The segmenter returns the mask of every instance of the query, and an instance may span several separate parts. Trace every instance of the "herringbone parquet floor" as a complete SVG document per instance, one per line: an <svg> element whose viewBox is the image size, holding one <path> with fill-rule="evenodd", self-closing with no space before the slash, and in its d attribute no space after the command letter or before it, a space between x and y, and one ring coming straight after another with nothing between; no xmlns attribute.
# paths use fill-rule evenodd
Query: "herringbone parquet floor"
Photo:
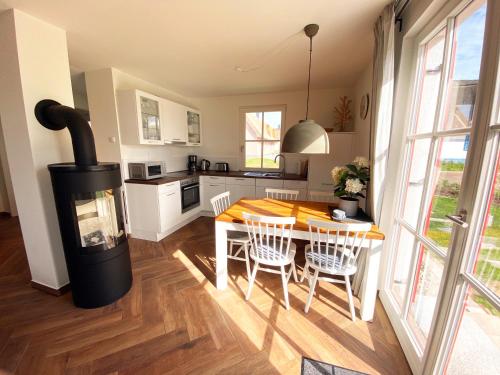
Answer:
<svg viewBox="0 0 500 375"><path fill-rule="evenodd" d="M287 312L283 306L279 275L258 274L257 283L250 301L246 302L243 296L247 285L243 262L230 262L230 287L224 291L217 291L214 286L214 219L201 218L158 243L130 239L134 278L133 288L125 297L110 306L92 310L77 309L72 305L70 292L57 298L29 287L30 278L17 219L0 218L0 373L41 374L154 374L158 373L175 374L250 374L299 374L302 355L373 374L405 374L410 372L399 343L379 302L374 323L350 320L344 288L326 283L321 285L308 315L303 313L307 290L304 284L290 284L291 310ZM298 251L299 264L304 254Z"/></svg>

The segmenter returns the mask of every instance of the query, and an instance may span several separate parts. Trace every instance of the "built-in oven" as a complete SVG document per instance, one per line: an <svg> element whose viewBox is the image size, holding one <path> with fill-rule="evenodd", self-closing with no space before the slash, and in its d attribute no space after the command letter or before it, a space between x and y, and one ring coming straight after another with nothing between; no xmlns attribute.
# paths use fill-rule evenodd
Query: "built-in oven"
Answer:
<svg viewBox="0 0 500 375"><path fill-rule="evenodd" d="M180 181L181 194L182 206L182 214L200 205L200 188L199 181L198 177L192 177Z"/></svg>

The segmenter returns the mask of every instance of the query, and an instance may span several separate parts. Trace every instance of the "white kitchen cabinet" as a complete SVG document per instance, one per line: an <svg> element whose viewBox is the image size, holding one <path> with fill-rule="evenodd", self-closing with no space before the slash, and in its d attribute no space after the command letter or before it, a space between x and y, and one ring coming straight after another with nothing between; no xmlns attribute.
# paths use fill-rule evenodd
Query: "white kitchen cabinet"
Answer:
<svg viewBox="0 0 500 375"><path fill-rule="evenodd" d="M174 183L170 184L160 185L160 187L166 187L163 189L159 189L159 204L160 226L160 233L166 232L171 228L175 226L181 219L181 201L180 188L179 183Z"/></svg>
<svg viewBox="0 0 500 375"><path fill-rule="evenodd" d="M309 169L308 173L309 185L309 190L332 191L333 189L333 184L331 178L331 170L336 166L343 166L352 161L355 155L353 155L353 145L355 133L328 133L329 137L331 154L325 155L311 155L309 159Z"/></svg>
<svg viewBox="0 0 500 375"><path fill-rule="evenodd" d="M188 108L177 103L165 100L162 103L163 111L165 115L165 119L163 128L164 136L164 143L169 144L173 144L186 145L188 142L187 114Z"/></svg>
<svg viewBox="0 0 500 375"><path fill-rule="evenodd" d="M283 188L283 180L279 179L262 179L258 178L260 179L256 179L256 188L255 197L258 199L266 198L265 188L276 188L280 189Z"/></svg>
<svg viewBox="0 0 500 375"><path fill-rule="evenodd" d="M284 180L283 183L283 188L286 189L291 190L295 190L299 191L298 201L299 200L307 200L307 191L308 183L307 181L295 180Z"/></svg>
<svg viewBox="0 0 500 375"><path fill-rule="evenodd" d="M176 228L182 222L181 208L180 183L178 181L167 184L159 185L155 185L131 183L126 183L125 186L127 193L127 209L130 235L135 238L155 241L159 241Z"/></svg>
<svg viewBox="0 0 500 375"><path fill-rule="evenodd" d="M225 177L209 176L200 176L200 182L202 194L202 206L204 211L213 211L210 199L226 191Z"/></svg>
<svg viewBox="0 0 500 375"><path fill-rule="evenodd" d="M230 193L231 204L243 198L255 198L256 191L255 190L256 186L254 178L250 178L228 177L226 180L226 188Z"/></svg>
<svg viewBox="0 0 500 375"><path fill-rule="evenodd" d="M164 144L162 131L164 126L164 115L162 103L163 99L153 95L137 90L120 90L117 94L119 120L120 122L120 137L123 144L139 144L160 145Z"/></svg>
<svg viewBox="0 0 500 375"><path fill-rule="evenodd" d="M227 190L230 191L231 204L243 198L255 198L255 186L235 185L227 185Z"/></svg>

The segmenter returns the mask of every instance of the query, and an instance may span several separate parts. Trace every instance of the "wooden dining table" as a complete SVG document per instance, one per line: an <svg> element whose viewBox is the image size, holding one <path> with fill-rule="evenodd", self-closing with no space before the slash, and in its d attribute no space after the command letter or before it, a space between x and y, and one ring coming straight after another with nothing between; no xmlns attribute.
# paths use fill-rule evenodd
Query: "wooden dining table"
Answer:
<svg viewBox="0 0 500 375"><path fill-rule="evenodd" d="M334 203L306 201L293 201L269 199L251 199L243 198L236 202L215 218L216 238L216 288L222 290L226 288L228 282L227 259L227 231L248 231L243 216L243 212L266 216L276 216L287 217L292 216L296 218L296 223L292 229L291 238L309 241L309 228L307 222L308 218L331 221L329 205L334 207ZM371 321L374 315L378 286L380 262L383 243L385 236L376 225L372 225L371 231L367 235L361 246L368 251L365 258L364 273L358 295L360 302L360 315L362 320ZM343 236L339 235L339 241Z"/></svg>

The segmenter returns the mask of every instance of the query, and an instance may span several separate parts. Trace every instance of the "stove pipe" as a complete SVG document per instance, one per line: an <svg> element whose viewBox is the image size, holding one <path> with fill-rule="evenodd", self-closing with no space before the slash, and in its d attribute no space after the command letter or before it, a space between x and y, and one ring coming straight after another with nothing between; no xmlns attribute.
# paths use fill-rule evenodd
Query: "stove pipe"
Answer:
<svg viewBox="0 0 500 375"><path fill-rule="evenodd" d="M78 166L86 166L97 165L97 159L94 139L92 131L87 121L74 109L70 107L62 105L54 100L45 99L37 103L35 107L35 115L38 121L45 127L51 130L61 130L67 127L71 135L75 164Z"/></svg>

